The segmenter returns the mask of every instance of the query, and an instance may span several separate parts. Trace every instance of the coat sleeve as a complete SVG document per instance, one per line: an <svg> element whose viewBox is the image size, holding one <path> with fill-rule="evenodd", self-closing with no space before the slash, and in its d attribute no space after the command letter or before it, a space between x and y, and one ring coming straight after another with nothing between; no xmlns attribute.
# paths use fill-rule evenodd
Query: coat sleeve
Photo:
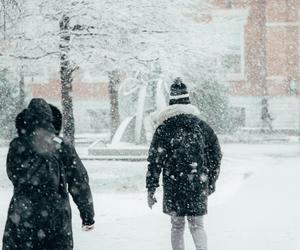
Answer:
<svg viewBox="0 0 300 250"><path fill-rule="evenodd" d="M88 174L73 145L69 144L65 144L65 153L64 151L66 170L66 179L68 186L68 190L72 197L79 210L83 225L90 225L94 224L94 213L93 200L91 190L89 184L89 179Z"/></svg>
<svg viewBox="0 0 300 250"><path fill-rule="evenodd" d="M206 149L207 163L209 172L208 176L209 184L209 194L213 193L215 190L215 185L220 173L220 168L222 156L221 148L217 137L215 133L212 128L211 128L207 125L206 131L205 136L206 134Z"/></svg>
<svg viewBox="0 0 300 250"><path fill-rule="evenodd" d="M159 180L163 164L163 160L166 154L166 150L164 148L164 134L162 128L163 127L158 127L154 134L150 147L148 157L147 159L148 163L148 170L146 176L146 188L150 191L154 192L159 185Z"/></svg>

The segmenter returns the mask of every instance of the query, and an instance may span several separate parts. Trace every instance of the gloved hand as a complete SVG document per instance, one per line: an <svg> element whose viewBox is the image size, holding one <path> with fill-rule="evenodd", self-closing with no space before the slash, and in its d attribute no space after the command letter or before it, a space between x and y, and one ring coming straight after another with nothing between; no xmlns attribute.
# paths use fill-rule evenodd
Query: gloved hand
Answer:
<svg viewBox="0 0 300 250"><path fill-rule="evenodd" d="M82 225L82 230L88 232L88 231L92 231L94 228L94 224L90 225Z"/></svg>
<svg viewBox="0 0 300 250"><path fill-rule="evenodd" d="M153 206L156 202L157 204L157 200L155 196L154 197L155 191L148 191L148 205L151 210Z"/></svg>

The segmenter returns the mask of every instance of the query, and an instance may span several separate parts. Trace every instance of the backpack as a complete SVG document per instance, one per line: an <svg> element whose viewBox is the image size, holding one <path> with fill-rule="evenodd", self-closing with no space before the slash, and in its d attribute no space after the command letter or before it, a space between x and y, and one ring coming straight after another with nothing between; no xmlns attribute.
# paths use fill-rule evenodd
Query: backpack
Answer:
<svg viewBox="0 0 300 250"><path fill-rule="evenodd" d="M172 161L174 162L173 165L176 166L176 172L188 174L192 173L196 173L200 171L205 165L205 155L204 153L205 143L200 126L195 125L193 126L177 127L173 132L173 136L171 140L171 148L170 152Z"/></svg>

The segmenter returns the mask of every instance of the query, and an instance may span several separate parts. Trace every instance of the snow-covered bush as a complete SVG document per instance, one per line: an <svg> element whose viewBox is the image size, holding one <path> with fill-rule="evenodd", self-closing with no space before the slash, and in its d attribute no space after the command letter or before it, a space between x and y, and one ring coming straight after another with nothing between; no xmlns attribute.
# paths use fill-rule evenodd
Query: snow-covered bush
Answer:
<svg viewBox="0 0 300 250"><path fill-rule="evenodd" d="M234 129L234 126L232 122L230 108L228 98L228 91L226 87L222 84L220 84L216 81L208 81L206 80L194 86L191 92L191 98L193 103L199 108L201 112L202 118L218 132L221 133L227 133Z"/></svg>

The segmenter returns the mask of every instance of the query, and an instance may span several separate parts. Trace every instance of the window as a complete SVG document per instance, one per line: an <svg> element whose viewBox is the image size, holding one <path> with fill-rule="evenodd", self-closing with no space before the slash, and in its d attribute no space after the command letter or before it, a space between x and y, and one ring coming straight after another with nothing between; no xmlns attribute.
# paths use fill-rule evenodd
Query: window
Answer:
<svg viewBox="0 0 300 250"><path fill-rule="evenodd" d="M218 25L221 33L221 37L223 38L223 51L220 57L219 65L225 72L228 76L230 78L234 76L239 76L243 77L244 73L244 35L243 28L240 23L233 23L233 20L227 21L225 19L224 23Z"/></svg>
<svg viewBox="0 0 300 250"><path fill-rule="evenodd" d="M234 79L242 80L244 77L244 63L245 59L244 52L244 26L246 19L247 15L247 11L243 10L236 10L228 10L216 11L214 15L214 21L216 36L216 46L221 48L218 59L218 67L220 67L220 70L224 72L229 80Z"/></svg>
<svg viewBox="0 0 300 250"><path fill-rule="evenodd" d="M241 74L241 67L242 61L241 55L235 54L224 54L221 59L222 67L225 69L228 74Z"/></svg>
<svg viewBox="0 0 300 250"><path fill-rule="evenodd" d="M243 107L233 107L232 110L232 114L233 122L234 126L238 128L243 127L245 127L246 123L246 109Z"/></svg>
<svg viewBox="0 0 300 250"><path fill-rule="evenodd" d="M292 95L297 95L298 91L298 81L294 79L292 80L290 80L289 85L289 94Z"/></svg>

